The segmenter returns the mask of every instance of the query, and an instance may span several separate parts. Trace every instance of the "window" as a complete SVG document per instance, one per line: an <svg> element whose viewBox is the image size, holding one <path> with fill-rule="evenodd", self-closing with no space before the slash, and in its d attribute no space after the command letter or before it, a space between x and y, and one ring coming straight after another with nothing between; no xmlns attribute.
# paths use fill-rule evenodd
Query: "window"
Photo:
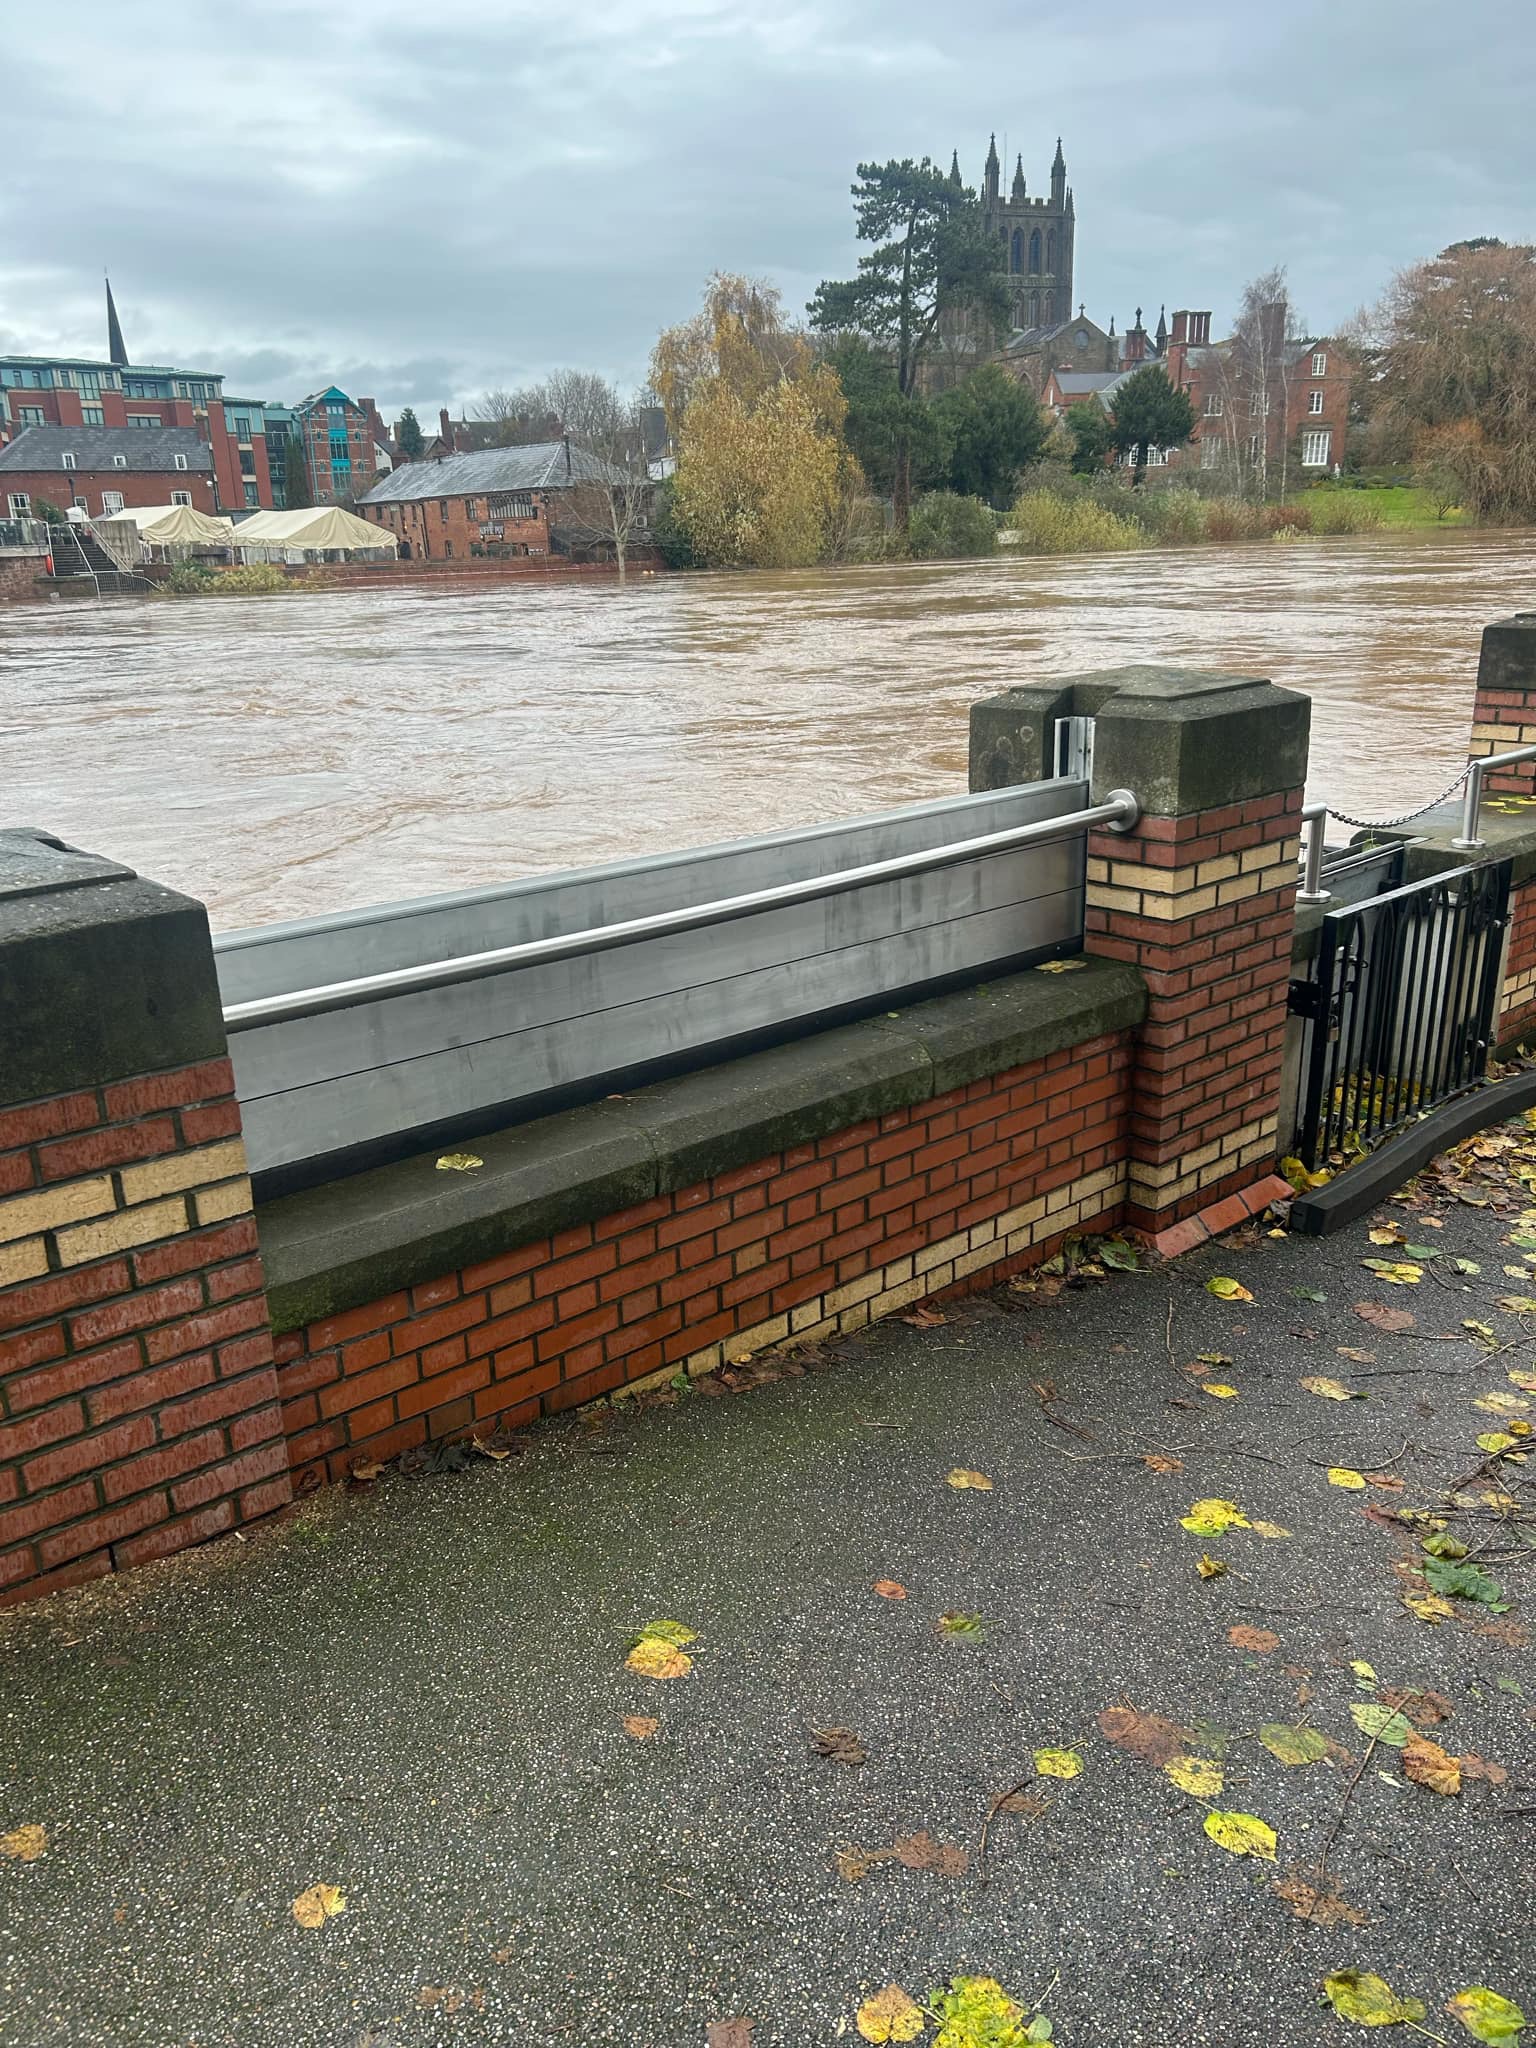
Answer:
<svg viewBox="0 0 1536 2048"><path fill-rule="evenodd" d="M123 454L115 454L113 457L113 466L116 468L127 468L127 457Z"/></svg>
<svg viewBox="0 0 1536 2048"><path fill-rule="evenodd" d="M1203 437L1200 444L1201 452L1201 465L1203 469L1215 469L1221 460L1222 444L1218 437Z"/></svg>
<svg viewBox="0 0 1536 2048"><path fill-rule="evenodd" d="M255 476L254 450L250 448L239 449L240 467L243 476Z"/></svg>
<svg viewBox="0 0 1536 2048"><path fill-rule="evenodd" d="M1057 246L1057 237L1054 229L1048 232L1046 248L1046 269L1048 273L1054 275L1056 270Z"/></svg>
<svg viewBox="0 0 1536 2048"><path fill-rule="evenodd" d="M68 451L62 451L60 459L62 468L67 471L74 471L77 467L75 453Z"/></svg>
<svg viewBox="0 0 1536 2048"><path fill-rule="evenodd" d="M1010 269L1013 273L1021 272L1023 261L1023 239L1022 230L1014 229L1011 240Z"/></svg>
<svg viewBox="0 0 1536 2048"><path fill-rule="evenodd" d="M446 524L448 519L449 509L448 500L439 501L439 506L440 524Z"/></svg>
<svg viewBox="0 0 1536 2048"><path fill-rule="evenodd" d="M26 519L30 514L31 501L29 493L17 492L9 495L8 502L11 519Z"/></svg>
<svg viewBox="0 0 1536 2048"><path fill-rule="evenodd" d="M86 405L82 407L82 415L83 423L88 426L101 427L104 423L104 412L101 406Z"/></svg>
<svg viewBox="0 0 1536 2048"><path fill-rule="evenodd" d="M244 482L243 487L244 503L251 508L259 505L259 490L256 482Z"/></svg>
<svg viewBox="0 0 1536 2048"><path fill-rule="evenodd" d="M19 409L19 421L24 426L41 426L44 422L45 416L42 407L24 406Z"/></svg>
<svg viewBox="0 0 1536 2048"><path fill-rule="evenodd" d="M1039 274L1041 266L1041 237L1038 229L1031 234L1029 245L1029 270L1031 274Z"/></svg>
<svg viewBox="0 0 1536 2048"><path fill-rule="evenodd" d="M181 490L175 490L170 493L170 503L174 506L184 506L191 507L193 503L191 491Z"/></svg>
<svg viewBox="0 0 1536 2048"><path fill-rule="evenodd" d="M1329 465L1331 445L1331 429L1308 430L1303 434L1301 459L1304 467L1325 467Z"/></svg>
<svg viewBox="0 0 1536 2048"><path fill-rule="evenodd" d="M129 414L127 418L129 427L140 429L159 429L162 423L158 415L139 415Z"/></svg>
<svg viewBox="0 0 1536 2048"><path fill-rule="evenodd" d="M188 458L183 454L177 453L174 457L174 465L176 469L184 471L188 468Z"/></svg>
<svg viewBox="0 0 1536 2048"><path fill-rule="evenodd" d="M74 382L82 392L92 395L99 395L101 388L100 374L94 370L82 370L75 373Z"/></svg>
<svg viewBox="0 0 1536 2048"><path fill-rule="evenodd" d="M1324 393L1319 389L1314 389L1309 393L1308 412L1312 415L1321 415L1324 409Z"/></svg>
<svg viewBox="0 0 1536 2048"><path fill-rule="evenodd" d="M109 517L121 512L124 506L124 493L105 489L102 493L102 508L104 517Z"/></svg>
<svg viewBox="0 0 1536 2048"><path fill-rule="evenodd" d="M1326 375L1327 359L1326 352L1319 351L1313 353L1311 372L1312 376L1320 378Z"/></svg>
<svg viewBox="0 0 1536 2048"><path fill-rule="evenodd" d="M532 496L525 492L493 496L489 501L488 510L491 520L533 520L537 515Z"/></svg>
<svg viewBox="0 0 1536 2048"><path fill-rule="evenodd" d="M1224 410L1224 401L1221 395L1216 393L1207 394L1204 409L1204 416L1210 418L1219 418L1223 416Z"/></svg>
<svg viewBox="0 0 1536 2048"><path fill-rule="evenodd" d="M465 507L465 516L470 521L478 520L478 501L471 498L466 500Z"/></svg>
<svg viewBox="0 0 1536 2048"><path fill-rule="evenodd" d="M451 558L454 552L452 540L447 540L445 547L445 553L446 557Z"/></svg>
<svg viewBox="0 0 1536 2048"><path fill-rule="evenodd" d="M234 430L237 441L244 442L249 442L251 438L251 422L248 416L236 416L234 423Z"/></svg>

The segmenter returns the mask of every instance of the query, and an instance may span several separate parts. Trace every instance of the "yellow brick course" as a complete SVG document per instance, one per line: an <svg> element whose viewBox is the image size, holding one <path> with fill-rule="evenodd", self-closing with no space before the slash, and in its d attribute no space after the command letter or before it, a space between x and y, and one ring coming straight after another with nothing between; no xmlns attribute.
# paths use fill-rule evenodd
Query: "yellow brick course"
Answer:
<svg viewBox="0 0 1536 2048"><path fill-rule="evenodd" d="M42 1238L38 1237L0 1246L0 1287L10 1286L39 1276L46 1272L48 1264L46 1246Z"/></svg>
<svg viewBox="0 0 1536 2048"><path fill-rule="evenodd" d="M125 1203L134 1203L245 1174L247 1168L243 1142L237 1138L121 1169L120 1177Z"/></svg>
<svg viewBox="0 0 1536 2048"><path fill-rule="evenodd" d="M107 1218L56 1231L55 1240L63 1266L79 1265L124 1249L161 1240L183 1233L189 1228L186 1200L180 1196L140 1205Z"/></svg>
<svg viewBox="0 0 1536 2048"><path fill-rule="evenodd" d="M243 1177L211 1188L198 1190L193 1197L199 1226L206 1226L248 1213L253 1209L252 1189L248 1178Z"/></svg>
<svg viewBox="0 0 1536 2048"><path fill-rule="evenodd" d="M112 1183L107 1175L68 1182L0 1203L0 1243L11 1242L88 1217L110 1212L114 1206Z"/></svg>

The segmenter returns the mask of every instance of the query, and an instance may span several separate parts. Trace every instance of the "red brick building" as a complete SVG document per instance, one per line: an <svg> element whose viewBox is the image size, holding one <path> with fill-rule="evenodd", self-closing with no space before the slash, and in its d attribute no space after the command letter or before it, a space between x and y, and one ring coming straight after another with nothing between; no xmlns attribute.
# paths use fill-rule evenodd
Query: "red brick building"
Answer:
<svg viewBox="0 0 1536 2048"><path fill-rule="evenodd" d="M151 433L129 428L83 427L72 425L29 426L0 451L0 516L15 519L36 517L36 506L43 500L65 511L77 506L93 517L108 516L127 507L183 503L210 514L220 509L212 450L194 428L176 425Z"/></svg>
<svg viewBox="0 0 1536 2048"><path fill-rule="evenodd" d="M358 513L395 533L403 559L534 556L566 551L562 530L588 532L594 523L584 500L613 486L634 481L608 463L563 439L529 445L494 448L402 465L381 480L355 506Z"/></svg>
<svg viewBox="0 0 1536 2048"><path fill-rule="evenodd" d="M1210 312L1175 311L1164 366L1171 381L1189 394L1197 416L1196 435L1188 458L1207 468L1262 470L1270 483L1299 472L1299 479L1333 472L1344 459L1354 361L1334 340L1284 338L1284 304L1269 306L1254 336L1210 342Z"/></svg>

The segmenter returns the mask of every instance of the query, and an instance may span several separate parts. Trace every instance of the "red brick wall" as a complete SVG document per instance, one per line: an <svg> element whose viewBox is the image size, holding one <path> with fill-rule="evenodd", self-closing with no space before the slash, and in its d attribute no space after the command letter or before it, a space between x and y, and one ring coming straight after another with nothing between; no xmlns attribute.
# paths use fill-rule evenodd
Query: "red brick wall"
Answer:
<svg viewBox="0 0 1536 2048"><path fill-rule="evenodd" d="M98 471L0 471L0 516L8 517L7 499L11 493L27 492L34 507L40 498L66 510L77 500L84 500L92 517L102 515L102 490L120 492L125 506L161 506L170 502L172 491L188 491L197 510L212 513L217 509L213 478L209 471L169 469L151 472L111 468Z"/></svg>
<svg viewBox="0 0 1536 2048"><path fill-rule="evenodd" d="M767 1344L856 1326L933 1293L984 1286L1048 1254L1070 1229L1111 1226L1121 1214L1130 1047L1121 1034L1106 1036L701 1183L293 1331L277 1340L278 1382L297 1484L343 1476L354 1463L476 1427L517 1426L658 1374L704 1369Z"/></svg>
<svg viewBox="0 0 1536 2048"><path fill-rule="evenodd" d="M9 559L0 559L0 603L34 601L48 596L47 577L49 558L45 556L20 556Z"/></svg>
<svg viewBox="0 0 1536 2048"><path fill-rule="evenodd" d="M523 549L533 555L548 555L549 547L547 501L541 493L530 493L536 515L530 520L489 520L489 494L481 490L475 494L358 506L360 515L382 526L402 540L409 540L414 559L441 560L473 559L472 548L481 546L481 524L501 524L503 531L502 545ZM467 507L473 503L477 515L471 520Z"/></svg>
<svg viewBox="0 0 1536 2048"><path fill-rule="evenodd" d="M1511 921L1496 1031L1497 1044L1507 1045L1536 1033L1536 877L1513 890L1510 902Z"/></svg>
<svg viewBox="0 0 1536 2048"><path fill-rule="evenodd" d="M1470 754L1480 756L1507 751L1536 742L1536 702L1529 690L1492 688L1480 679L1475 697ZM1516 793L1529 796L1536 790L1536 760L1529 760L1486 775L1483 785L1485 793Z"/></svg>
<svg viewBox="0 0 1536 2048"><path fill-rule="evenodd" d="M223 1059L0 1110L0 1605L157 1557L273 1510L291 1497L261 1267L229 1064Z"/></svg>

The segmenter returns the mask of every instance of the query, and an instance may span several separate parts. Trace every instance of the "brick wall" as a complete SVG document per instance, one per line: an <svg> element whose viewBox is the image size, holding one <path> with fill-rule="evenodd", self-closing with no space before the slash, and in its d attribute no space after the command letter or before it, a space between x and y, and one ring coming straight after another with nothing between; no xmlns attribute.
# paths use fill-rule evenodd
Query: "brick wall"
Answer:
<svg viewBox="0 0 1536 2048"><path fill-rule="evenodd" d="M1509 1045L1536 1033L1536 877L1513 889L1510 902L1510 926L1495 1038L1500 1046Z"/></svg>
<svg viewBox="0 0 1536 2048"><path fill-rule="evenodd" d="M1130 1125L1129 1212L1132 1221L1155 1234L1251 1185L1273 1162L1293 932L1301 791L1296 790L1178 817L1145 817L1131 835L1090 835L1085 940L1087 951L1136 962L1147 977L1150 1006L1138 1036Z"/></svg>
<svg viewBox="0 0 1536 2048"><path fill-rule="evenodd" d="M1536 613L1527 613L1489 624L1482 634L1468 754L1477 758L1536 743ZM1527 761L1490 774L1484 782L1484 792L1531 794L1536 791L1536 761Z"/></svg>
<svg viewBox="0 0 1536 2048"><path fill-rule="evenodd" d="M1112 1226L1122 1214L1130 1049L1126 1034L1111 1034L763 1160L291 1332L277 1340L278 1382L297 1484L343 1476L355 1462L477 1427L518 1425L659 1375L701 1372L766 1345L852 1329L934 1293L985 1286L1049 1253L1070 1230Z"/></svg>
<svg viewBox="0 0 1536 2048"><path fill-rule="evenodd" d="M0 602L28 602L46 598L49 593L46 580L49 557L44 556L27 556L0 560Z"/></svg>
<svg viewBox="0 0 1536 2048"><path fill-rule="evenodd" d="M549 555L548 498L541 492L523 492L532 502L533 516L526 520L490 518L490 499L511 494L480 492L358 506L359 514L410 543L413 558L423 560L478 559L471 550L482 546L481 525L501 526L502 545L535 556Z"/></svg>
<svg viewBox="0 0 1536 2048"><path fill-rule="evenodd" d="M0 1110L0 1604L164 1555L272 1510L291 1497L256 1232L229 1065L221 1058Z"/></svg>

